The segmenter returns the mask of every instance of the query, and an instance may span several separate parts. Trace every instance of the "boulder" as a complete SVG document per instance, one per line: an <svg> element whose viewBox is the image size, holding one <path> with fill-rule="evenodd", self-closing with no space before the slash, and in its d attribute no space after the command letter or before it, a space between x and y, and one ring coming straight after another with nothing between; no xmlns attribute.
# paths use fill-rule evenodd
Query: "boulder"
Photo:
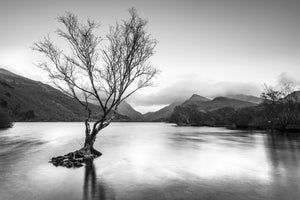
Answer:
<svg viewBox="0 0 300 200"><path fill-rule="evenodd" d="M50 161L49 162L53 164L55 166L61 166L69 168L78 168L83 166L83 163L93 160L93 159L102 155L102 153L98 151L95 150L91 153L93 154L87 154L84 152L80 150L78 150L74 152L69 152L69 153L63 156L52 157Z"/></svg>

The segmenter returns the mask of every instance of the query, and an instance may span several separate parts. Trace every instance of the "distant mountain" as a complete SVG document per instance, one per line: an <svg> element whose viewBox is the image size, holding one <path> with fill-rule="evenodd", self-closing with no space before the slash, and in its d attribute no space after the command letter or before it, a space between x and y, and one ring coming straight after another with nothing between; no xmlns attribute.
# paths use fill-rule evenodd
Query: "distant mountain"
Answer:
<svg viewBox="0 0 300 200"><path fill-rule="evenodd" d="M250 95L239 94L237 95L229 95L225 96L230 98L239 100L249 102L256 104L260 104L262 101L262 99L258 97Z"/></svg>
<svg viewBox="0 0 300 200"><path fill-rule="evenodd" d="M205 111L203 112L217 110L222 108L229 107L236 109L239 108L248 107L256 105L257 104L232 98L224 97L218 97L211 100L211 99L195 94L193 94L190 98L182 103L183 102L176 102L169 105L155 112L149 112L145 114L144 115L145 120L148 121L165 121L172 115L174 110L176 106L185 107L192 107L198 110L199 111ZM243 97L242 95L239 97ZM245 98L247 97L245 94ZM252 101L252 98L248 98L251 99Z"/></svg>
<svg viewBox="0 0 300 200"><path fill-rule="evenodd" d="M81 121L85 119L86 115L85 109L74 99L64 94L60 91L46 84L23 77L15 74L7 70L0 68L0 107L8 111L15 122L16 121ZM128 104L124 103L119 106L121 113L116 116L116 119L122 121L129 121L136 111ZM99 114L100 108L99 106L91 104L90 106L92 110L92 118L96 119ZM140 116L137 112L136 116Z"/></svg>
<svg viewBox="0 0 300 200"><path fill-rule="evenodd" d="M179 125L208 126L221 126L230 124L233 118L232 118L237 111L243 108L252 108L258 105L253 103L239 100L226 97L217 97L211 100L208 100L204 98L195 98L194 94L192 97L179 106L175 107L172 115L168 118L167 122L175 123Z"/></svg>
<svg viewBox="0 0 300 200"><path fill-rule="evenodd" d="M231 107L235 109L239 108L248 107L256 105L256 104L249 102L231 98L225 97L217 97L211 100L207 98L197 95L194 94L186 101L182 104L179 106L186 107L193 107L197 109L199 111L210 111L219 109L227 107Z"/></svg>
<svg viewBox="0 0 300 200"><path fill-rule="evenodd" d="M124 101L125 102L122 102L118 108L118 113L125 116L128 116L131 120L136 121L143 121L144 119L143 115L139 112L134 109L131 105Z"/></svg>
<svg viewBox="0 0 300 200"><path fill-rule="evenodd" d="M248 102L235 99L233 99L225 97L217 97L213 99L213 100L202 103L204 104L199 104L197 107L198 110L202 110L209 111L215 110L227 107L230 107L236 109L240 108L247 107L255 106L256 104Z"/></svg>
<svg viewBox="0 0 300 200"><path fill-rule="evenodd" d="M286 96L284 99L293 100L297 102L300 102L300 91L294 91L294 92Z"/></svg>
<svg viewBox="0 0 300 200"><path fill-rule="evenodd" d="M166 106L159 110L155 112L149 112L145 114L144 115L145 122L146 121L166 121L166 119L170 117L173 112L175 107L182 104L182 102L175 102L171 104L167 106Z"/></svg>
<svg viewBox="0 0 300 200"><path fill-rule="evenodd" d="M193 94L190 98L183 103L182 102L182 106L196 106L201 105L206 102L208 102L211 100L207 98L196 94Z"/></svg>
<svg viewBox="0 0 300 200"><path fill-rule="evenodd" d="M196 94L194 94L188 99L191 101L200 101L205 102L206 101L210 101L210 99Z"/></svg>

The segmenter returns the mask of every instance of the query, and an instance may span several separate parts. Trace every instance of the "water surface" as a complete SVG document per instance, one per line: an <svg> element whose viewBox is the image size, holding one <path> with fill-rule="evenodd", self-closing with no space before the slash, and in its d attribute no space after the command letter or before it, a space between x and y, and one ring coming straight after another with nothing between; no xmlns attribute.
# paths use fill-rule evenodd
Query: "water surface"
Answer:
<svg viewBox="0 0 300 200"><path fill-rule="evenodd" d="M260 132L256 131L235 131L222 128L196 127L178 127L172 124L156 123L113 123L99 134L95 147L104 154L100 157L80 169L69 169L61 167L55 167L48 162L49 158L67 153L80 148L83 144L84 128L83 123L15 123L13 128L0 131L0 200L16 200L53 199L57 200L120 199L136 200L145 199L218 199L222 200L247 199L272 199L279 200L286 199L290 200L300 199L300 138Z"/></svg>

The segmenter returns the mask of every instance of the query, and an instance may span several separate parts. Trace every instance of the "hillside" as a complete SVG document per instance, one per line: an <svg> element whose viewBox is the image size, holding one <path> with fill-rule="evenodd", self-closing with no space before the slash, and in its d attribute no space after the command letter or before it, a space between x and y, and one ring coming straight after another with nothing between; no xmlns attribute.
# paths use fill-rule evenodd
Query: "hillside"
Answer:
<svg viewBox="0 0 300 200"><path fill-rule="evenodd" d="M124 101L124 102L121 103L118 109L118 113L122 115L127 116L133 121L143 121L144 119L143 115L139 112L134 109L131 105Z"/></svg>
<svg viewBox="0 0 300 200"><path fill-rule="evenodd" d="M237 95L227 95L226 97L233 99L235 99L248 102L256 104L260 104L262 101L262 99L258 97L250 95L239 94Z"/></svg>
<svg viewBox="0 0 300 200"><path fill-rule="evenodd" d="M188 100L182 103L183 102L175 102L155 112L149 112L145 114L144 115L145 120L148 121L165 121L171 116L173 112L175 107L181 105L187 106L190 105L196 105L202 102L211 101L208 98L200 96L196 94L193 94Z"/></svg>
<svg viewBox="0 0 300 200"><path fill-rule="evenodd" d="M204 102L200 104L198 104L197 109L199 110L203 110L208 111L217 110L222 108L229 107L236 109L240 108L247 107L255 106L256 104L248 102L235 99L233 99L225 97L217 97L213 99L214 100Z"/></svg>
<svg viewBox="0 0 300 200"><path fill-rule="evenodd" d="M300 102L300 91L294 91L294 92L286 96L284 99L288 100L292 100L296 102Z"/></svg>
<svg viewBox="0 0 300 200"><path fill-rule="evenodd" d="M189 99L184 102L181 106L199 106L206 102L208 102L211 100L207 98L196 94L193 94Z"/></svg>
<svg viewBox="0 0 300 200"><path fill-rule="evenodd" d="M149 112L145 114L144 115L145 122L146 121L166 121L166 119L170 117L173 112L175 107L182 104L182 102L175 102L171 104L167 106L166 106L159 110L155 112Z"/></svg>
<svg viewBox="0 0 300 200"><path fill-rule="evenodd" d="M145 114L144 115L145 120L148 121L165 121L173 114L175 107L179 106L182 107L190 107L195 108L199 111L205 111L203 112L216 110L228 107L235 109L246 107L248 107L256 105L256 103L252 103L251 101L257 102L257 101L256 97L244 95L236 95L235 98L222 97L218 97L212 100L208 98L195 94L193 94L189 99L182 103L183 102L176 102L169 105L155 112L149 112ZM237 98L246 99L250 101L248 101L238 100Z"/></svg>
<svg viewBox="0 0 300 200"><path fill-rule="evenodd" d="M4 69L0 69L0 108L7 110L14 121L80 121L85 120L86 112L82 106L77 101L54 88L46 84L23 77L15 74ZM133 116L133 111L128 108L115 118L122 121L128 120L128 117ZM100 107L95 105L91 104L92 114L92 118L96 118L99 113ZM130 110L130 116L128 116L126 111ZM120 110L122 110L123 105L120 105ZM125 104L125 108L129 106Z"/></svg>
<svg viewBox="0 0 300 200"><path fill-rule="evenodd" d="M250 102L234 99L226 97L217 97L211 100L210 100L207 98L196 95L192 95L189 99L182 104L181 105L181 106L186 107L191 107L195 108L199 111L210 111L219 109L227 107L231 107L235 109L239 108L253 106L257 104L255 104Z"/></svg>
<svg viewBox="0 0 300 200"><path fill-rule="evenodd" d="M231 125L236 115L241 109L245 109L249 108L250 109L255 108L256 104L226 97L218 97L207 101L203 101L203 99L195 100L195 98L191 98L183 103L182 105L175 107L173 112L168 121L180 125L208 126L220 126Z"/></svg>
<svg viewBox="0 0 300 200"><path fill-rule="evenodd" d="M8 113L0 108L0 129L3 129L11 127L13 125L9 116Z"/></svg>

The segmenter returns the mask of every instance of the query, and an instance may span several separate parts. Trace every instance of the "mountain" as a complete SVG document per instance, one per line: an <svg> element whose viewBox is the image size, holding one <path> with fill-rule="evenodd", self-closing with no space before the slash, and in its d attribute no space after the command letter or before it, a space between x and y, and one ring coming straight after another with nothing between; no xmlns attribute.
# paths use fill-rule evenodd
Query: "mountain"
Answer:
<svg viewBox="0 0 300 200"><path fill-rule="evenodd" d="M145 114L144 115L145 120L148 121L164 121L171 116L173 112L175 107L181 105L181 104L188 105L192 105L197 104L200 102L205 102L211 100L207 98L200 96L196 94L194 94L189 98L190 99L184 102L184 103L180 101L178 102L171 103L171 104L155 112L149 112Z"/></svg>
<svg viewBox="0 0 300 200"><path fill-rule="evenodd" d="M239 108L248 107L256 105L256 104L249 102L231 98L225 97L217 97L211 100L207 98L199 96L194 94L186 101L182 104L179 106L186 107L191 107L195 108L199 111L210 111L219 109L227 107L230 107L235 109Z"/></svg>
<svg viewBox="0 0 300 200"><path fill-rule="evenodd" d="M209 111L215 110L227 107L230 107L236 109L240 108L247 107L255 106L256 104L248 102L235 99L233 99L225 97L217 97L213 99L213 100L205 102L197 107L198 110L202 110Z"/></svg>
<svg viewBox="0 0 300 200"><path fill-rule="evenodd" d="M46 84L17 75L7 70L0 68L0 107L8 111L11 117L16 121L81 121L85 119L86 115L85 109L74 99L66 95L60 91ZM126 121L131 120L131 117L134 116L134 109L126 103L119 105L121 112L116 118L117 120ZM92 119L96 119L99 114L100 107L96 105L90 104L92 112Z"/></svg>
<svg viewBox="0 0 300 200"><path fill-rule="evenodd" d="M239 94L237 95L227 95L226 97L239 100L248 102L256 104L260 104L262 101L262 99L258 97L250 95Z"/></svg>
<svg viewBox="0 0 300 200"><path fill-rule="evenodd" d="M195 108L199 111L205 111L203 112L217 110L223 108L230 107L235 109L239 108L248 107L256 105L257 104L232 98L224 97L218 97L211 100L211 99L195 94L193 94L190 98L182 103L183 102L176 102L169 105L155 112L149 112L145 114L144 115L145 121L165 121L172 115L174 110L176 106L185 107L190 107ZM237 96L240 97L244 97L244 96ZM247 98L252 100L252 98ZM247 96L245 95L245 99Z"/></svg>
<svg viewBox="0 0 300 200"><path fill-rule="evenodd" d="M190 101L199 102L199 101L206 102L204 101L209 101L211 100L207 98L196 94L193 94L189 99Z"/></svg>
<svg viewBox="0 0 300 200"><path fill-rule="evenodd" d="M155 112L149 112L145 114L144 113L144 117L145 121L166 121L166 119L170 117L173 112L175 107L180 105L183 103L181 102L175 102L171 104L167 106L166 106L159 110Z"/></svg>
<svg viewBox="0 0 300 200"><path fill-rule="evenodd" d="M243 108L254 108L257 104L230 98L226 97L217 97L211 100L205 100L204 102L202 98L198 99L192 98L189 99L179 106L175 107L175 108L172 114L168 119L168 122L175 123L179 125L207 126L221 126L230 125L234 116L236 112Z"/></svg>
<svg viewBox="0 0 300 200"><path fill-rule="evenodd" d="M131 105L124 101L124 102L121 103L118 109L118 113L125 116L128 116L131 120L136 121L143 121L144 119L143 115L139 112L134 109Z"/></svg>
<svg viewBox="0 0 300 200"><path fill-rule="evenodd" d="M296 102L300 102L300 91L295 91L285 97L284 99L288 100L292 100Z"/></svg>
<svg viewBox="0 0 300 200"><path fill-rule="evenodd" d="M182 106L196 106L201 105L206 102L208 102L211 100L207 98L196 94L193 94L190 98L183 103Z"/></svg>

